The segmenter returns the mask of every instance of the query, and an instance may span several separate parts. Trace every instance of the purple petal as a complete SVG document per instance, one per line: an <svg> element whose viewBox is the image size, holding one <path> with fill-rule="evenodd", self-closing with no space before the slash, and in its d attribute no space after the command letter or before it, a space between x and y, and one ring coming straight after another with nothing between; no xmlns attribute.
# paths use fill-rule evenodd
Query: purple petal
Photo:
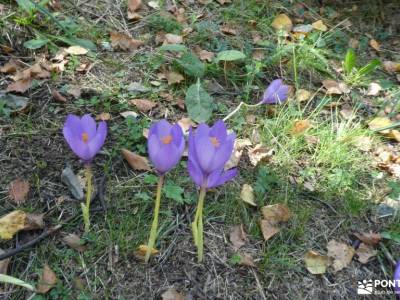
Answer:
<svg viewBox="0 0 400 300"><path fill-rule="evenodd" d="M197 159L199 165L203 171L209 173L213 171L214 169L212 165L212 162L216 152L216 148L211 142L210 138L207 136L203 136L198 139L195 135L195 142L194 142Z"/></svg>
<svg viewBox="0 0 400 300"><path fill-rule="evenodd" d="M185 143L182 129L179 124L174 124L170 132L172 136L172 142L174 142L177 147L183 151L184 149L184 145Z"/></svg>
<svg viewBox="0 0 400 300"><path fill-rule="evenodd" d="M90 140L95 137L96 133L96 123L94 119L92 118L90 114L85 114L81 119L81 125L83 132L87 133Z"/></svg>
<svg viewBox="0 0 400 300"><path fill-rule="evenodd" d="M98 153L104 144L107 134L107 126L106 122L103 121L99 123L96 134L88 143L88 147L89 147L92 158Z"/></svg>
<svg viewBox="0 0 400 300"><path fill-rule="evenodd" d="M396 265L395 271L394 274L394 279L393 277L395 284L394 289L396 294L398 298L400 294L400 261L398 261Z"/></svg>
<svg viewBox="0 0 400 300"><path fill-rule="evenodd" d="M171 134L172 125L167 121L164 118L156 123L156 131L155 131L159 139L160 139Z"/></svg>
<svg viewBox="0 0 400 300"><path fill-rule="evenodd" d="M223 168L225 164L230 158L233 150L234 142L234 134L232 140L231 135L230 135L228 139L222 144L218 147L216 149L215 154L212 160L211 165L213 169L214 170Z"/></svg>
<svg viewBox="0 0 400 300"><path fill-rule="evenodd" d="M262 103L268 104L272 104L281 103L285 101L287 99L288 87L287 85L284 85L282 79L277 79L272 81L265 91L263 96Z"/></svg>
<svg viewBox="0 0 400 300"><path fill-rule="evenodd" d="M84 161L87 161L91 159L90 151L88 145L82 141L80 137L77 138L69 127L64 127L63 130L64 137L73 152Z"/></svg>
<svg viewBox="0 0 400 300"><path fill-rule="evenodd" d="M223 184L230 180L237 175L237 168L233 168L235 169L231 169L224 172L223 173L221 169L216 171L215 171L208 176L207 183L207 187L209 188L213 188Z"/></svg>
<svg viewBox="0 0 400 300"><path fill-rule="evenodd" d="M83 132L81 124L81 120L78 116L71 114L69 114L66 119L64 126L64 128L67 127L72 133L74 135L80 138Z"/></svg>
<svg viewBox="0 0 400 300"><path fill-rule="evenodd" d="M154 161L161 147L159 138L158 137L156 134L152 134L148 136L147 145L149 156L150 159L154 165L155 165ZM153 126L152 127L153 129Z"/></svg>
<svg viewBox="0 0 400 300"><path fill-rule="evenodd" d="M227 128L225 124L222 120L218 120L211 128L209 135L210 136L216 137L218 140L219 141L224 142L227 136Z"/></svg>
<svg viewBox="0 0 400 300"><path fill-rule="evenodd" d="M159 173L163 174L167 172L171 169L176 166L176 165L179 161L181 157L181 153L179 153L178 148L172 143L168 144L159 144L161 145L160 149L157 154L152 161L156 169Z"/></svg>
<svg viewBox="0 0 400 300"><path fill-rule="evenodd" d="M210 127L203 123L202 123L200 124L199 124L195 132L196 139L204 136L209 136L210 128Z"/></svg>
<svg viewBox="0 0 400 300"><path fill-rule="evenodd" d="M189 174L192 178L195 183L199 186L202 186L204 181L204 176L201 170L197 164L194 160L189 159L187 167L188 169Z"/></svg>

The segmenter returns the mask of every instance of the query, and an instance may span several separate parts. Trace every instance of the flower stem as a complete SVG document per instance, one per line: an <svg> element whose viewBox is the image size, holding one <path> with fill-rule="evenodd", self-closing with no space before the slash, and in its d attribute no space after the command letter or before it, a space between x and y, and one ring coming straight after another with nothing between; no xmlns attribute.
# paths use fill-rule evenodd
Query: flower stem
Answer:
<svg viewBox="0 0 400 300"><path fill-rule="evenodd" d="M260 100L260 102L256 104L248 104L244 102L240 102L238 106L230 113L222 120L225 121L226 121L234 115L240 110L243 105L247 107L257 107L263 104Z"/></svg>
<svg viewBox="0 0 400 300"><path fill-rule="evenodd" d="M155 244L157 234L158 220L160 206L161 194L163 184L164 180L164 175L160 175L158 180L157 191L155 202L155 206L153 216L153 221L151 229L148 243L145 258L145 262L147 263L148 262L154 246Z"/></svg>
<svg viewBox="0 0 400 300"><path fill-rule="evenodd" d="M90 165L85 166L86 179L87 183L86 198L86 203L81 203L81 207L84 221L85 228L85 232L88 233L90 229L90 205L92 194L92 178L93 176L92 171Z"/></svg>
<svg viewBox="0 0 400 300"><path fill-rule="evenodd" d="M204 249L203 234L203 212L204 202L206 194L206 189L205 187L201 187L199 196L198 205L196 211L195 219L193 223L192 222L192 227L195 244L197 246L198 262L202 262L203 258Z"/></svg>

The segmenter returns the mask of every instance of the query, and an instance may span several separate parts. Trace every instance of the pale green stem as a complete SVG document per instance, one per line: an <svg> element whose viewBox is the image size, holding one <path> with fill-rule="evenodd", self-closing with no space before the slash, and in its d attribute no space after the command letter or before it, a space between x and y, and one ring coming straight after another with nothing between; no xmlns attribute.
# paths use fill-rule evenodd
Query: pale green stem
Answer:
<svg viewBox="0 0 400 300"><path fill-rule="evenodd" d="M192 225L192 227L194 230L193 234L195 238L195 243L197 247L198 260L199 264L203 259L204 248L203 233L203 212L204 202L206 194L206 189L205 187L201 187L199 196L198 205L197 207L195 219Z"/></svg>
<svg viewBox="0 0 400 300"><path fill-rule="evenodd" d="M253 108L251 107L257 107L263 104L264 103L260 102L256 104L253 105L245 103L246 102L240 102L238 106L222 120L225 121L232 117L234 115L240 110L243 105L247 107Z"/></svg>
<svg viewBox="0 0 400 300"><path fill-rule="evenodd" d="M160 205L161 195L164 178L164 175L160 175L158 180L157 191L155 202L155 206L153 216L153 221L151 229L147 248L145 258L145 262L147 263L148 262L151 255L151 253L154 247L157 235L158 221Z"/></svg>
<svg viewBox="0 0 400 300"><path fill-rule="evenodd" d="M86 203L81 203L82 212L84 221L85 231L87 233L89 232L90 228L90 205L92 194L92 179L93 175L91 169L89 165L88 164L85 168L86 178L87 183L86 198Z"/></svg>

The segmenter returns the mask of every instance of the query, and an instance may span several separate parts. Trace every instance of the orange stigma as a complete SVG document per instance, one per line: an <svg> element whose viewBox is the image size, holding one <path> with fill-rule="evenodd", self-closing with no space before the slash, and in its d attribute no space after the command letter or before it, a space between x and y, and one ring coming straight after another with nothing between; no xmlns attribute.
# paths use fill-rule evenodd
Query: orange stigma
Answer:
<svg viewBox="0 0 400 300"><path fill-rule="evenodd" d="M161 140L163 144L169 144L171 143L173 139L172 135L166 135L168 136L164 136Z"/></svg>
<svg viewBox="0 0 400 300"><path fill-rule="evenodd" d="M83 134L82 132L81 138L84 143L87 143L89 139L89 137L87 133L85 131Z"/></svg>
<svg viewBox="0 0 400 300"><path fill-rule="evenodd" d="M220 145L220 144L219 140L215 137L210 137L211 142L215 147L219 147Z"/></svg>

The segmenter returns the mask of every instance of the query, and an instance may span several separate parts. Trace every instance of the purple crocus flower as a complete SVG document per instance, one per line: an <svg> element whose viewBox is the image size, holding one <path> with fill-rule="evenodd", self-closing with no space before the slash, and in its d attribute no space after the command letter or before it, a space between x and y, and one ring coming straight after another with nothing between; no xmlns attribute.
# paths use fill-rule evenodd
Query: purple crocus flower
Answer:
<svg viewBox="0 0 400 300"><path fill-rule="evenodd" d="M289 87L283 83L282 79L277 79L272 81L265 91L262 100L259 102L266 104L271 104L282 103L287 100Z"/></svg>
<svg viewBox="0 0 400 300"><path fill-rule="evenodd" d="M100 122L98 126L93 118L88 113L81 118L73 114L69 114L64 125L63 130L64 137L67 142L74 153L86 163L89 163L100 150L104 143L107 135L107 126L104 121Z"/></svg>
<svg viewBox="0 0 400 300"><path fill-rule="evenodd" d="M396 295L396 299L400 299L400 261L398 261L396 265L395 271L394 274L394 281L395 285L394 286L394 290Z"/></svg>
<svg viewBox="0 0 400 300"><path fill-rule="evenodd" d="M181 158L185 147L185 141L181 127L178 124L172 125L167 121L163 119L151 126L148 137L148 148L149 156L158 173L161 175L167 172L177 164Z"/></svg>
<svg viewBox="0 0 400 300"><path fill-rule="evenodd" d="M200 124L195 132L191 129L189 134L188 169L189 173L193 180L198 186L206 188L212 188L223 184L233 178L238 173L236 168L224 171L224 166L231 156L233 149L235 137L234 133L228 134L225 123L221 120L218 120L211 128L205 124Z"/></svg>

